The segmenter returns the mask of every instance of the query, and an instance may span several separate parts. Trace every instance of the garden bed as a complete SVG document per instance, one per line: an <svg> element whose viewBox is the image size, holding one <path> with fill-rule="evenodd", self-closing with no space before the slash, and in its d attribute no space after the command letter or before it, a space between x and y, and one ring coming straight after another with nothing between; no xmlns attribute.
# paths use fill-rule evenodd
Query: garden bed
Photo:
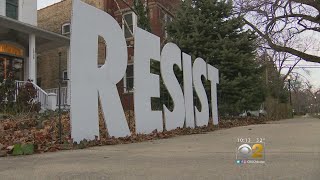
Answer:
<svg viewBox="0 0 320 180"><path fill-rule="evenodd" d="M159 132L155 131L147 135L139 134L135 134L134 130L135 128L134 118L133 114L126 113L130 130L131 130L132 136L121 138L110 137L105 127L104 122L100 112L100 119L99 123L100 133L100 139L96 138L95 140L91 141L84 140L79 143L73 143L70 132L70 118L68 113L64 113L61 118L62 126L62 133L61 144L60 142L59 119L56 113L53 113L48 115L36 116L11 119L0 120L0 156L30 154L37 153L52 152L60 150L76 149L80 149L88 147L107 145L124 144L140 142L157 139L161 139L184 135L197 134L209 132L214 130L254 124L262 124L266 123L266 119L257 118L253 117L221 119L219 122L219 126L213 126L210 122L208 126L198 127L194 129L188 128L180 128L170 131Z"/></svg>

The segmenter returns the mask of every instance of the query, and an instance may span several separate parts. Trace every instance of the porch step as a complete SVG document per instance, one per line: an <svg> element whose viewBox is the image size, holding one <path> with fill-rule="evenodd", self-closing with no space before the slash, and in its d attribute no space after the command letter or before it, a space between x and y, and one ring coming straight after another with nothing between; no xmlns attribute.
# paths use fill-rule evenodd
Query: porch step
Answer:
<svg viewBox="0 0 320 180"><path fill-rule="evenodd" d="M19 93L19 88L23 86L27 83L32 83L32 84L36 90L37 92L37 99L36 97L35 101L40 103L41 105L41 109L46 110L48 107L48 93L47 93L36 84L30 81L16 81L16 97Z"/></svg>

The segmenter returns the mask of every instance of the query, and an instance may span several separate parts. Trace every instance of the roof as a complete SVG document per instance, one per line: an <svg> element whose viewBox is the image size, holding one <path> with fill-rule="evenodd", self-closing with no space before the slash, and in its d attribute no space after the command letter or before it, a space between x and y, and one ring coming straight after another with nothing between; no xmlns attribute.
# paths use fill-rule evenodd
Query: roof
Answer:
<svg viewBox="0 0 320 180"><path fill-rule="evenodd" d="M69 46L70 42L70 38L53 32L42 29L36 26L31 25L20 21L0 15L0 41L1 39L1 35L5 35L9 33L9 32L13 32L16 39L20 39L20 41L26 40L24 41L28 42L28 40L29 34L33 34L36 36L36 40L37 52L53 49L60 47Z"/></svg>

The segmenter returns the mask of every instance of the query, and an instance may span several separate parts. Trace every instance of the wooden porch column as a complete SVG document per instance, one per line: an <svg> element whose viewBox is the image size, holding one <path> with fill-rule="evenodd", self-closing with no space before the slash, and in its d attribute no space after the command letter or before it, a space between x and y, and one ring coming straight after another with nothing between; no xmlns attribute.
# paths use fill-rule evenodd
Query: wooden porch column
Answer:
<svg viewBox="0 0 320 180"><path fill-rule="evenodd" d="M37 83L36 80L37 80L36 75L37 75L36 70L36 58L37 60L35 48L36 48L35 40L35 36L34 34L30 34L29 37L29 50L28 67L28 79L32 80L35 84Z"/></svg>

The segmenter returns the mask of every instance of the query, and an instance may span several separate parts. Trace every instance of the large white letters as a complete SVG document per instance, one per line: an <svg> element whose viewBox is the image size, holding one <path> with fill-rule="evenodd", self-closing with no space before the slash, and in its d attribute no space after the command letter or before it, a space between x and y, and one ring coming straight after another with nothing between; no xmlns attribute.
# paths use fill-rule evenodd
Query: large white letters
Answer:
<svg viewBox="0 0 320 180"><path fill-rule="evenodd" d="M73 0L73 8L71 42L71 53L70 62L71 70L70 74L71 78L71 116L72 138L78 142L84 139L93 140L95 136L99 136L98 105L98 97L100 97L102 109L109 135L117 137L123 137L131 135L117 89L117 83L121 81L126 71L128 54L126 41L123 31L116 20L108 14L78 0ZM178 46L172 43L165 44L160 56L160 38L137 27L136 26L134 37L134 106L135 114L136 132L146 134L150 133L156 129L158 132L163 130L163 119L161 111L153 111L151 107L151 97L160 98L160 76L150 72L150 64L151 60L160 62L161 75L165 85L172 98L174 105L172 112L163 104L163 108L167 130L172 130L184 126L184 121L187 127L203 126L208 124L209 118L209 109L208 98L201 78L204 77L211 82L212 112L214 125L218 124L217 89L217 85L219 81L218 69L206 64L204 60L200 58L196 59L192 66L191 56L181 52ZM100 36L105 39L107 46L107 52L106 63L101 68L97 68L98 48L98 37ZM183 72L183 90L181 87L174 72L174 65L179 67ZM193 85L201 104L201 110L195 108L193 100Z"/></svg>
<svg viewBox="0 0 320 180"><path fill-rule="evenodd" d="M209 110L208 99L201 79L203 75L207 80L207 75L206 70L207 70L206 66L206 62L202 59L201 58L197 58L194 63L193 68L193 77L195 90L200 101L201 105L201 111L199 111L197 107L195 111L196 119L197 126L203 126L208 124L209 118Z"/></svg>
<svg viewBox="0 0 320 180"><path fill-rule="evenodd" d="M182 90L177 79L173 70L174 65L176 65L181 69L182 69L181 60L181 51L178 46L172 43L167 43L164 47L162 51L161 58L161 74L165 85L172 98L174 104L174 108L172 112L168 110L166 106L164 105L163 105L165 117L166 125L166 130L172 130L177 128L178 127L183 127L185 115L185 111L184 98Z"/></svg>
<svg viewBox="0 0 320 180"><path fill-rule="evenodd" d="M139 28L136 28L135 33L135 47L134 76L134 86L135 84L134 94L135 98L134 103L135 112L136 128L136 133L150 133L154 130L162 131L163 127L162 122L162 111L151 111L151 97L160 97L160 87L159 76L154 74L150 74L150 63L151 59L155 61L160 61L160 38L143 30Z"/></svg>
<svg viewBox="0 0 320 180"><path fill-rule="evenodd" d="M208 65L208 79L210 80L211 84L211 100L212 112L213 124L216 125L218 124L218 113L217 96L217 85L219 82L219 70L214 67L210 65Z"/></svg>
<svg viewBox="0 0 320 180"><path fill-rule="evenodd" d="M98 112L98 94L99 94L105 119L110 136L121 137L130 135L130 133L117 90L116 85L123 77L125 73L127 65L127 53L126 42L119 24L108 14L77 0L73 0L73 8L72 27L71 42L71 118L72 136L76 142L85 138L91 140L99 135ZM98 70L97 65L98 35L102 36L107 42L108 55L105 65Z"/></svg>
<svg viewBox="0 0 320 180"><path fill-rule="evenodd" d="M194 116L194 111L193 92L192 67L192 63L191 56L184 53L183 54L183 75L184 93L185 104L186 116L186 127L190 127L193 128L195 127Z"/></svg>

